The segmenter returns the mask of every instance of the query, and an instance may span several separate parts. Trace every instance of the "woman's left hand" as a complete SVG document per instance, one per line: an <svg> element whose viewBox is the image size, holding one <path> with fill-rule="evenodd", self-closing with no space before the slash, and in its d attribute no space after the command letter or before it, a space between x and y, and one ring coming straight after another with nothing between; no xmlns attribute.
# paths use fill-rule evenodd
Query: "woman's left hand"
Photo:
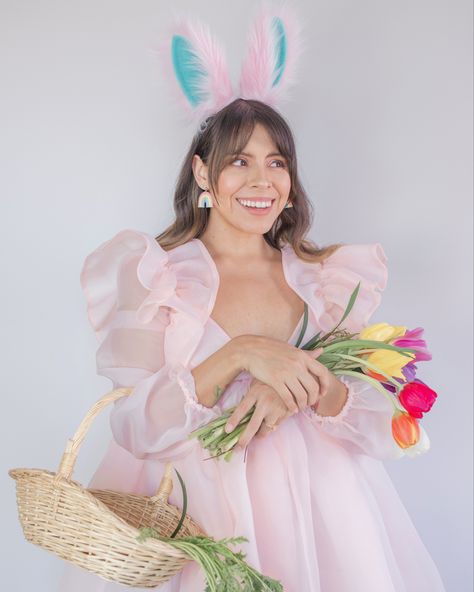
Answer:
<svg viewBox="0 0 474 592"><path fill-rule="evenodd" d="M236 446L245 447L255 435L264 437L276 428L269 428L267 424L277 427L283 420L293 415L288 409L276 391L268 385L255 378L250 383L249 389L227 421L226 426L231 425L234 429L255 404L255 409L246 427L243 431ZM325 384L330 384L326 391L317 393L316 401L312 406L315 411L322 397L332 398L332 394L340 392L341 381L326 367L321 363L321 371L326 374Z"/></svg>
<svg viewBox="0 0 474 592"><path fill-rule="evenodd" d="M255 404L255 408L249 421L246 427L241 434L236 446L241 447L245 447L251 440L256 435L262 438L274 429L287 417L293 414L288 409L285 403L273 388L257 379L253 378L248 391L243 397L232 414L227 421L226 426L232 426L234 429ZM275 426L273 429L266 425Z"/></svg>

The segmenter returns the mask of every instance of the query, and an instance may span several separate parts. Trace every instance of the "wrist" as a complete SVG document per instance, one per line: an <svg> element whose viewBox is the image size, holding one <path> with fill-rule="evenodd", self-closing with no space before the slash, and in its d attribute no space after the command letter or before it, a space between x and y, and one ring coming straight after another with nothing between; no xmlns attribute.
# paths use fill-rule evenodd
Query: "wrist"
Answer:
<svg viewBox="0 0 474 592"><path fill-rule="evenodd" d="M338 415L346 403L348 396L348 387L343 382L338 379L336 379L333 384L333 388L329 390L325 396L321 398L313 408L313 410L321 416L334 416Z"/></svg>
<svg viewBox="0 0 474 592"><path fill-rule="evenodd" d="M231 339L226 345L230 362L233 368L237 372L248 371L249 363L249 356L251 349L251 341L253 336L244 334Z"/></svg>

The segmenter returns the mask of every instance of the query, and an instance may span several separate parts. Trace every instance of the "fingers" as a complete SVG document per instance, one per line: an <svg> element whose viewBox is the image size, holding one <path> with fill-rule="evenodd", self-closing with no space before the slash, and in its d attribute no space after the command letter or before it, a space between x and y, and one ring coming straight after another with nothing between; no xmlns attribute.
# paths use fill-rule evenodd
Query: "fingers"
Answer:
<svg viewBox="0 0 474 592"><path fill-rule="evenodd" d="M261 424L259 429L256 434L256 437L265 437L274 430L270 428L266 425L266 422L270 423L270 425L274 425L278 426L278 424L277 423L273 424L267 419L269 418L265 418L265 419Z"/></svg>
<svg viewBox="0 0 474 592"><path fill-rule="evenodd" d="M287 385L296 401L300 411L311 405L315 404L319 397L324 395L324 391L329 388L329 380L326 376L327 372L327 368L315 360L314 356L318 357L323 352L323 348L320 347L314 350L301 350L308 354L300 373L297 375L287 378Z"/></svg>
<svg viewBox="0 0 474 592"><path fill-rule="evenodd" d="M306 400L304 407L305 408L308 406L313 405L317 400L320 394L320 384L318 378L314 376L311 372L307 372L300 378L299 376L299 382L305 392Z"/></svg>
<svg viewBox="0 0 474 592"><path fill-rule="evenodd" d="M289 387L284 383L277 391L279 395L286 405L287 409L292 413L298 412L298 406Z"/></svg>
<svg viewBox="0 0 474 592"><path fill-rule="evenodd" d="M311 374L317 377L319 381L319 396L322 397L327 393L330 387L330 381L329 372L327 368L320 363L315 360L309 360L309 367Z"/></svg>
<svg viewBox="0 0 474 592"><path fill-rule="evenodd" d="M311 359L315 359L320 356L323 352L323 347L319 347L313 350L300 350L306 353Z"/></svg>
<svg viewBox="0 0 474 592"><path fill-rule="evenodd" d="M330 386L330 377L329 372L327 368L324 368L318 376L320 384L320 394L319 392L320 397L322 397L326 395L329 390Z"/></svg>
<svg viewBox="0 0 474 592"><path fill-rule="evenodd" d="M259 429L265 416L258 408L254 411L250 420L246 427L243 431L236 445L240 447L245 447L255 435Z"/></svg>
<svg viewBox="0 0 474 592"><path fill-rule="evenodd" d="M315 359L324 351L322 347L319 347L312 351L310 350L302 350L309 354L308 367L312 375L317 377L319 385L319 398L325 396L330 387L330 378L328 368ZM308 387L308 383L303 379L302 381L306 388ZM312 387L310 392L314 400L314 394ZM309 404L314 404L314 401L313 402Z"/></svg>
<svg viewBox="0 0 474 592"><path fill-rule="evenodd" d="M303 385L300 381L299 377L296 377L287 379L288 384L287 385L290 390L292 394L295 398L300 411L304 409L308 406L308 396L310 392L314 391L314 388L310 387L309 389ZM308 383L308 379L306 382Z"/></svg>
<svg viewBox="0 0 474 592"><path fill-rule="evenodd" d="M248 392L239 403L234 411L227 421L224 428L226 433L230 433L239 423L249 411L252 407L256 400L255 396L252 392Z"/></svg>
<svg viewBox="0 0 474 592"><path fill-rule="evenodd" d="M257 400L256 408L251 419L243 431L238 442L238 447L245 447L255 435L264 436L274 430L270 426L276 426L286 417L289 412L281 399L273 389L266 388Z"/></svg>
<svg viewBox="0 0 474 592"><path fill-rule="evenodd" d="M286 385L295 401L299 410L302 410L308 406L313 406L327 393L330 387L330 373L326 366L317 361L314 356L318 357L323 352L323 348L319 347L314 350L303 350L307 356L305 367L302 369L299 375L286 379L287 383ZM284 399L286 404L288 399ZM293 405L290 409L294 409Z"/></svg>

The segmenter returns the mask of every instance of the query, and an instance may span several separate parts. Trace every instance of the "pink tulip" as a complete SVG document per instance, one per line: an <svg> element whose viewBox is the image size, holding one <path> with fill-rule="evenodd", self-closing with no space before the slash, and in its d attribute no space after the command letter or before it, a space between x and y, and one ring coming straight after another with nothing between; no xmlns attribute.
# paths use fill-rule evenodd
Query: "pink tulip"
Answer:
<svg viewBox="0 0 474 592"><path fill-rule="evenodd" d="M425 340L421 339L424 330L421 326L408 331L401 337L391 340L390 343L399 347L411 348L416 349L414 362L431 360L432 356L427 347Z"/></svg>
<svg viewBox="0 0 474 592"><path fill-rule="evenodd" d="M430 410L436 399L437 393L419 379L415 379L415 380L406 384L399 393L399 399L401 403L411 416L417 418L422 418L424 413Z"/></svg>

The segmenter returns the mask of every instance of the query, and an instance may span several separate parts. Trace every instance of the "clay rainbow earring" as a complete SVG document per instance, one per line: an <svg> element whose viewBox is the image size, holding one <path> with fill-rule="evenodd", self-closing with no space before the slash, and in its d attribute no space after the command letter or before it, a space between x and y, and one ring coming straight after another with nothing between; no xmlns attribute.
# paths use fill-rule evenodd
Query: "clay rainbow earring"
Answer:
<svg viewBox="0 0 474 592"><path fill-rule="evenodd" d="M199 196L198 201L198 207L201 208L209 208L213 207L212 197L206 188Z"/></svg>

